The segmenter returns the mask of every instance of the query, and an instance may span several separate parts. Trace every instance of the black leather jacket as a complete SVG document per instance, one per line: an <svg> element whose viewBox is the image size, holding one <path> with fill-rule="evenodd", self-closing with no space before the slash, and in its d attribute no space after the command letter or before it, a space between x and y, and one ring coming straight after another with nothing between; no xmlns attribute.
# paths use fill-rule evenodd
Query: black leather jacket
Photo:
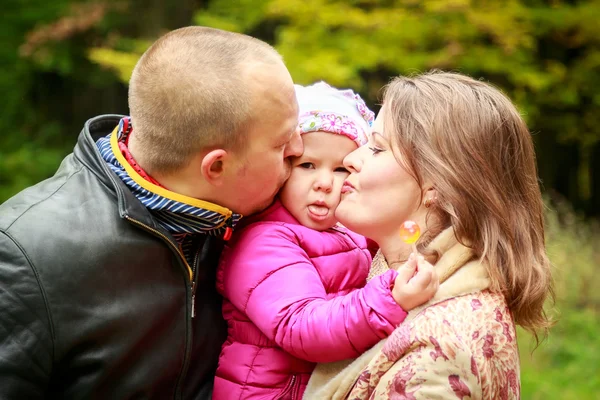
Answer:
<svg viewBox="0 0 600 400"><path fill-rule="evenodd" d="M220 347L226 336L226 327L221 316L221 300L215 290L215 270L222 243L213 237L200 236L194 270L195 292L183 257L172 237L154 221L149 212L106 165L96 148L95 141L113 130L122 116L109 115L93 118L86 123L73 153L67 156L53 177L23 191L0 206L0 399L209 399ZM195 296L195 316L192 316L192 300Z"/></svg>

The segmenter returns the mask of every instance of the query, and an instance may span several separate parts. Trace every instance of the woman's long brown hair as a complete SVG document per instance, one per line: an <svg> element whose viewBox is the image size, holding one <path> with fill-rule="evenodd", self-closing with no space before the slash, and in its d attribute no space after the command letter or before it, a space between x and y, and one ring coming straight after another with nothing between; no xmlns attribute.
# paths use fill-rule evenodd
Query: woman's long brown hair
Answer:
<svg viewBox="0 0 600 400"><path fill-rule="evenodd" d="M543 203L539 185L533 144L529 130L512 102L496 88L487 83L459 74L434 71L413 77L397 77L386 87L383 104L385 115L384 128L404 162L419 183L430 182L437 191L437 199L431 211L438 214L437 220L446 221L453 227L459 240L469 244L488 267L491 281L491 290L503 292L516 323L532 333L538 341L540 330L545 335L552 322L543 309L546 299L554 297L550 263L545 249Z"/></svg>

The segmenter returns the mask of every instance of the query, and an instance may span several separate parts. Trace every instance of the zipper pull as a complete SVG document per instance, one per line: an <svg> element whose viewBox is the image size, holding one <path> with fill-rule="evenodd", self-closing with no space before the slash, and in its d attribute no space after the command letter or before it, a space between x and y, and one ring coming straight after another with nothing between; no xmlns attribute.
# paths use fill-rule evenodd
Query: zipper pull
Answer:
<svg viewBox="0 0 600 400"><path fill-rule="evenodd" d="M193 281L192 284L192 299L191 297L192 304L191 319L195 318L195 281Z"/></svg>
<svg viewBox="0 0 600 400"><path fill-rule="evenodd" d="M223 238L225 241L229 241L232 235L233 231L233 218L231 217L226 220L226 227L225 232L223 236Z"/></svg>

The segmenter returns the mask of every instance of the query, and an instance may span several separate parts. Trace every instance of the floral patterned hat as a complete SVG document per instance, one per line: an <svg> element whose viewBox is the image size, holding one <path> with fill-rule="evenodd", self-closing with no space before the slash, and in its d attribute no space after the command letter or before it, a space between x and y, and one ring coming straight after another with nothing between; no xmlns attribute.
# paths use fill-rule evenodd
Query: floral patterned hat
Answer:
<svg viewBox="0 0 600 400"><path fill-rule="evenodd" d="M324 82L319 82L309 86L294 85L299 106L299 126L301 133L320 131L345 135L360 146L366 143L370 134L375 113L368 109L362 98L350 89L342 90L336 89Z"/></svg>

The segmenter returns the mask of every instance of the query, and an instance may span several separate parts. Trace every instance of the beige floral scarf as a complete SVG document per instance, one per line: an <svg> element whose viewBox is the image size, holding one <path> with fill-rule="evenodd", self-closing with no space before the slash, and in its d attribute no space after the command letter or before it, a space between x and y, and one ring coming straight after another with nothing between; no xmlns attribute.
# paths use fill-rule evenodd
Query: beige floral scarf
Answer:
<svg viewBox="0 0 600 400"><path fill-rule="evenodd" d="M479 260L475 258L472 250L457 241L453 228L448 228L435 238L427 248L437 252L440 256L435 266L440 282L440 287L432 299L426 303L410 311L403 324L409 323L424 308L453 297L483 290L490 286L489 276L485 265ZM384 345L386 338L356 359L346 360L330 363L323 363L318 365L311 377L304 395L303 399L345 399L361 372ZM389 267L383 255L379 251L373 260L368 280L387 271Z"/></svg>

